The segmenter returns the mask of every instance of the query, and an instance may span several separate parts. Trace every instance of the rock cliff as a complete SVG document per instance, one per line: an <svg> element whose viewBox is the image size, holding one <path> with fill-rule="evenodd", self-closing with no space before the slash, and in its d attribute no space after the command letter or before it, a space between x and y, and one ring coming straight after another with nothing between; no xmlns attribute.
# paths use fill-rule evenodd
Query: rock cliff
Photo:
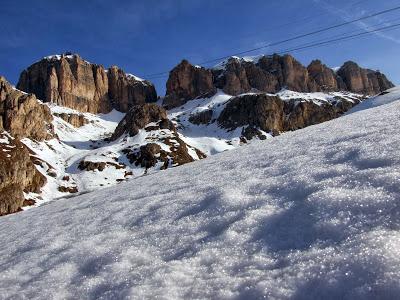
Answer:
<svg viewBox="0 0 400 300"><path fill-rule="evenodd" d="M131 105L148 102L156 101L157 97L154 86L149 82L141 80L133 76L126 74L115 66L106 71L103 66L90 63L84 60L78 55L60 55L47 57L29 67L21 73L17 88L28 93L33 93L40 99L46 102L52 102L62 106L73 108L82 112L99 113L108 113L114 108L126 112Z"/></svg>
<svg viewBox="0 0 400 300"><path fill-rule="evenodd" d="M53 128L51 123L53 119L49 108L38 101L34 95L24 93L16 89L8 83L4 77L0 77L0 133L4 130L8 131L12 136L19 139L24 138L28 138L40 141L54 137L53 136Z"/></svg>
<svg viewBox="0 0 400 300"><path fill-rule="evenodd" d="M27 147L19 141L15 139L5 132L1 132L0 135L0 215L10 214L19 211L21 207L27 204L23 192L33 192L37 193L40 192L40 188L45 184L46 179L36 168L32 160L33 160Z"/></svg>
<svg viewBox="0 0 400 300"><path fill-rule="evenodd" d="M206 96L215 92L216 87L231 95L237 95L249 92L257 92L276 93L283 89L299 92L317 92L348 91L368 95L374 95L394 86L381 72L361 68L355 62L346 62L337 73L318 60L314 60L307 68L290 55L282 56L276 54L269 56L263 56L255 60L232 57L210 70L193 66L185 60L171 71L167 84L167 89L164 104L167 108L177 107L192 99Z"/></svg>

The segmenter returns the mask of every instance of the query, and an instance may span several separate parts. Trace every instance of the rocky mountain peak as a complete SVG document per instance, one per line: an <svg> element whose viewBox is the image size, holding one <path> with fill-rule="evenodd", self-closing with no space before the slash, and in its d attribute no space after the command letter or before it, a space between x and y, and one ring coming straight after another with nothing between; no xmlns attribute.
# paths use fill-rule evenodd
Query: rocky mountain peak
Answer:
<svg viewBox="0 0 400 300"><path fill-rule="evenodd" d="M167 89L164 101L164 106L170 108L182 105L187 101L202 96L209 96L216 93L216 88L213 84L213 75L211 71L202 67L192 65L187 60L183 60L170 72L166 87Z"/></svg>
<svg viewBox="0 0 400 300"><path fill-rule="evenodd" d="M126 112L132 105L156 101L157 95L154 86L149 82L137 80L133 80L134 77L126 74L119 68L114 66L107 71L102 65L92 64L83 59L77 54L67 54L49 56L33 64L21 73L17 88L23 91L34 94L40 99L46 102L51 102L83 112L98 113L108 113L114 108Z"/></svg>

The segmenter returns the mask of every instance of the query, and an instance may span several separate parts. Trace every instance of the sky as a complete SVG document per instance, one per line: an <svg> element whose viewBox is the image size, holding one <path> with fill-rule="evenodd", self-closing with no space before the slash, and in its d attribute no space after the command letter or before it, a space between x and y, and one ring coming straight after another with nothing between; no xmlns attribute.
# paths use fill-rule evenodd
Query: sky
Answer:
<svg viewBox="0 0 400 300"><path fill-rule="evenodd" d="M164 95L167 76L155 78L152 74L169 71L184 58L195 64L229 55L362 17L400 5L398 0L249 0L244 1L224 0L106 0L57 0L6 0L1 2L0 15L1 42L0 47L0 73L15 85L22 70L45 56L69 52L77 53L86 60L106 66L116 65L128 72L151 80L156 86L159 95ZM361 66L382 71L396 84L400 84L400 26L394 30L369 35L356 39L290 53L305 65L318 58L331 67L337 67L349 60L357 61ZM269 54L297 47L304 44L340 37L344 34L355 34L376 28L400 23L400 9L392 12L316 35L272 47L266 47L245 55Z"/></svg>

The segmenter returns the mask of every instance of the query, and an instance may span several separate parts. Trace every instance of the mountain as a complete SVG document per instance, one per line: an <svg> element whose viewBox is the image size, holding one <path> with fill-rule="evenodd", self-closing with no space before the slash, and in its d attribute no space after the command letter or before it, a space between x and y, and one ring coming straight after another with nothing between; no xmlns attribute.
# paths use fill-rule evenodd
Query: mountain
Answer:
<svg viewBox="0 0 400 300"><path fill-rule="evenodd" d="M90 63L84 60L78 54L65 54L46 57L30 66L21 73L17 88L22 91L35 94L37 97L45 102L51 102L61 106L72 108L82 112L99 113L108 113L114 108L125 113L133 105L157 101L157 96L154 85L131 74L127 74L122 70L115 66L113 66L106 70L103 66Z"/></svg>
<svg viewBox="0 0 400 300"><path fill-rule="evenodd" d="M360 68L355 62L347 62L336 72L324 65L318 60L313 61L309 66L305 67L293 57L289 55L282 56L275 54L271 56L262 56L254 58L244 58L232 57L213 68L209 69L191 65L188 61L184 60L171 71L167 84L166 96L163 104L169 108L177 107L196 97L203 97L215 94L218 88L230 95L237 95L250 92L257 92L276 93L284 89L303 93L318 92L347 91L367 95L375 95L395 86L381 72Z"/></svg>
<svg viewBox="0 0 400 300"><path fill-rule="evenodd" d="M259 62L266 63L267 57L252 60L232 58L211 69L200 68L184 61L171 71L167 84L167 96L157 102L153 85L115 67L106 70L100 65L89 63L77 55L67 54L45 57L22 72L18 87L34 94L28 94L13 87L3 78L1 93L2 113L0 117L4 139L0 139L0 146L6 149L15 149L8 144L14 139L22 150L11 159L0 158L0 174L6 177L0 189L5 192L17 186L18 197L10 196L4 192L0 214L8 214L27 208L26 205L37 206L55 199L74 197L139 177L198 160L260 140L264 140L339 117L363 101L369 96L342 90L346 80L339 84L341 77L318 61L314 61L307 70L289 56L273 58L278 62L284 62L289 59L290 64L282 63L281 77L276 77L274 82L279 83L270 93L255 88L253 83L262 82L264 77L273 75L259 66ZM242 91L244 81L235 87L235 93L227 93L235 84L233 66L245 72L238 76L254 86ZM323 92L306 92L310 86L318 86ZM294 90L297 84L299 91L279 88L290 83ZM21 182L22 171L27 173L27 182ZM384 88L383 74L380 80L379 90ZM299 85L305 77L311 84ZM18 172L8 172L14 163Z"/></svg>
<svg viewBox="0 0 400 300"><path fill-rule="evenodd" d="M400 93L397 89L375 98L366 100L345 116L328 122L281 135L267 141L258 141L246 146L177 168L143 176L117 186L72 198L55 201L36 209L0 218L0 262L2 269L0 280L0 295L5 298L95 298L235 299L395 299L399 293L399 261L398 250L400 241L399 222L398 187L400 135L397 126L400 119Z"/></svg>

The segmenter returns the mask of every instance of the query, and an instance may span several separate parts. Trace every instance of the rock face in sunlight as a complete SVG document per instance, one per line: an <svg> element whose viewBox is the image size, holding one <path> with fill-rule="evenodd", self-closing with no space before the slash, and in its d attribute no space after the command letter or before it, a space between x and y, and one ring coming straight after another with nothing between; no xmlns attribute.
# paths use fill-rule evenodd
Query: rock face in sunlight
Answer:
<svg viewBox="0 0 400 300"><path fill-rule="evenodd" d="M40 141L54 137L53 136L53 130L51 122L52 122L53 118L48 107L39 102L34 95L22 93L21 91L17 90L8 83L4 77L0 77L0 132L4 130L8 131L13 137L19 138L28 138Z"/></svg>
<svg viewBox="0 0 400 300"><path fill-rule="evenodd" d="M46 183L46 179L36 168L33 162L37 162L35 158L31 157L30 153L27 147L18 140L4 132L0 134L0 215L10 214L19 211L22 206L29 205L24 196L24 192L32 192L39 193L42 186Z"/></svg>
<svg viewBox="0 0 400 300"><path fill-rule="evenodd" d="M150 83L142 80L132 75L128 75L116 67L105 70L103 66L90 63L84 60L78 55L60 55L47 57L32 65L22 72L18 83L17 88L28 93L33 93L40 99L46 102L52 102L58 105L75 109L82 112L99 113L109 113L113 107L122 111L127 111L130 106L136 104L156 101L157 97L154 86Z"/></svg>
<svg viewBox="0 0 400 300"><path fill-rule="evenodd" d="M180 64L175 67L170 73L166 86L167 87L166 96L164 100L164 106L170 109L171 108L181 106L189 100L199 97L203 97L210 96L216 93L216 89L213 84L213 76L211 71L201 67L191 65L187 60L183 60Z"/></svg>
<svg viewBox="0 0 400 300"><path fill-rule="evenodd" d="M164 104L167 108L177 107L203 94L214 91L213 87L220 89L230 95L237 95L250 92L257 92L276 93L284 89L305 93L320 92L347 91L367 95L375 95L394 86L381 72L361 68L356 64L351 62L345 63L337 73L316 59L306 68L292 56L275 54L270 56L262 56L256 59L232 57L211 69L198 68L184 61L171 71L167 86L167 92ZM207 80L198 80L192 74L201 74Z"/></svg>
<svg viewBox="0 0 400 300"><path fill-rule="evenodd" d="M339 69L337 73L344 81L347 87L347 89L353 92L372 95L377 94L395 86L386 78L386 76L378 71L360 68L356 63L350 61L347 62Z"/></svg>

